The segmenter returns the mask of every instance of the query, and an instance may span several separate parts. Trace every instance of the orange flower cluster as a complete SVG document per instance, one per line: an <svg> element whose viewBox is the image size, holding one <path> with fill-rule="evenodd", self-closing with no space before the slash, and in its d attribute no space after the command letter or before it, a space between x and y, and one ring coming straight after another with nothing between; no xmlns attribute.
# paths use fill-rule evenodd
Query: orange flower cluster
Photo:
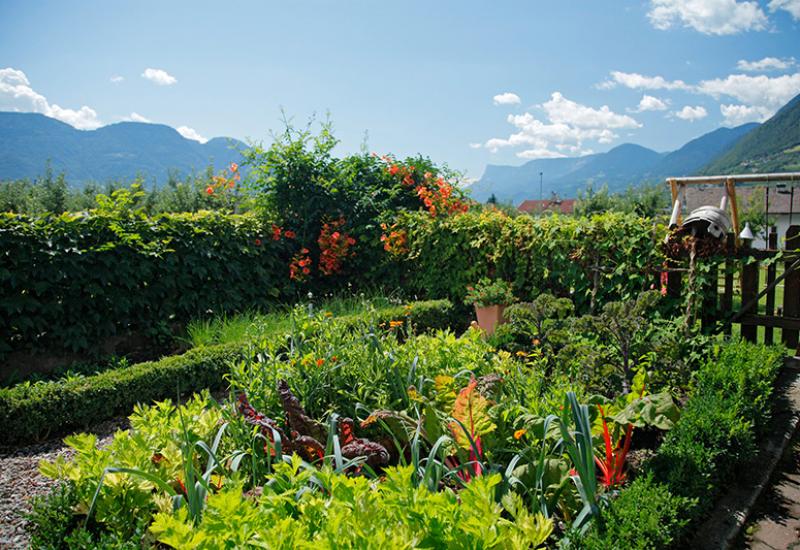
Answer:
<svg viewBox="0 0 800 550"><path fill-rule="evenodd" d="M403 229L395 229L398 224L394 224L390 227L384 223L380 225L384 231L390 230L388 234L384 233L382 234L381 239L385 251L396 256L402 256L408 252L407 243L407 232Z"/></svg>
<svg viewBox="0 0 800 550"><path fill-rule="evenodd" d="M226 191L234 188L236 184L240 179L239 167L237 163L232 163L229 167L228 171L212 177L212 183L208 185L205 191L207 195L213 195L218 192L224 193Z"/></svg>
<svg viewBox="0 0 800 550"><path fill-rule="evenodd" d="M350 249L357 242L349 234L345 233L340 230L345 223L344 217L340 217L339 219L324 223L317 242L320 248L319 271L325 275L331 275L340 271L342 267L342 260L347 257L353 255Z"/></svg>
<svg viewBox="0 0 800 550"><path fill-rule="evenodd" d="M306 248L302 248L300 252L293 257L290 266L290 279L300 281L304 280L310 273L311 260L309 256L309 250Z"/></svg>
<svg viewBox="0 0 800 550"><path fill-rule="evenodd" d="M431 172L425 172L419 182L415 176L415 167L399 164L391 156L384 156L380 159L387 164L387 173L401 180L402 184L407 187L412 187L428 212L434 217L440 214L446 214L451 215L466 212L469 207L468 203L453 196L454 187L443 178L434 176Z"/></svg>

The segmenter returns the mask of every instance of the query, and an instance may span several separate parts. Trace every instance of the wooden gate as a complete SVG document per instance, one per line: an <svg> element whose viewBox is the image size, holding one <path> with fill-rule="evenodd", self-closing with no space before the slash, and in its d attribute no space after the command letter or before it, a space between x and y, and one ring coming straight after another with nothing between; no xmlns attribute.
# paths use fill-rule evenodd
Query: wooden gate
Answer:
<svg viewBox="0 0 800 550"><path fill-rule="evenodd" d="M778 250L778 236L773 226L768 234L767 248L763 250L735 246L733 234L729 234L723 263L713 265L709 278L710 284L702 291L701 321L705 330L713 332L721 330L728 334L738 331L744 339L753 342L776 343L777 339L792 349L798 349L798 337L800 331L800 256L794 250L800 251L800 226L794 225L787 230L785 251ZM681 296L681 272L669 272L668 291L673 296Z"/></svg>

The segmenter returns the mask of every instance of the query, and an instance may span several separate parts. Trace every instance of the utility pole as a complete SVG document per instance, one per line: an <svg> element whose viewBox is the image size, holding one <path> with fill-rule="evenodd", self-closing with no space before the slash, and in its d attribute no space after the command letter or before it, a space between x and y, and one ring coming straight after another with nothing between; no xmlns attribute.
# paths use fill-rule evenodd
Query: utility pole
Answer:
<svg viewBox="0 0 800 550"><path fill-rule="evenodd" d="M543 172L541 171L539 172L540 180L540 195L539 199L540 201L543 200Z"/></svg>

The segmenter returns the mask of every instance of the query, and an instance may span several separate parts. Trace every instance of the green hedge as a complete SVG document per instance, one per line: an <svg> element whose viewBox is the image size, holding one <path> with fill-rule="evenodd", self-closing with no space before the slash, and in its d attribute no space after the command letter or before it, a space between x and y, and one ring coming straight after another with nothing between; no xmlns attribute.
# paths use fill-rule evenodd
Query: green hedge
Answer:
<svg viewBox="0 0 800 550"><path fill-rule="evenodd" d="M79 351L92 350L100 339L129 331L148 333L167 331L170 323L187 321L207 312L220 313L262 308L274 302L289 290L289 241L272 239L271 228L253 216L203 212L191 214L169 214L151 218L130 214L69 214L36 218L6 213L0 214L0 335L0 355L16 350Z"/></svg>
<svg viewBox="0 0 800 550"><path fill-rule="evenodd" d="M595 266L600 266L596 297L598 303L633 297L653 284L663 261L659 245L662 228L655 228L653 220L617 213L606 213L589 217L544 216L540 217L523 216L511 217L500 211L484 210L451 217L433 218L423 214L410 214L401 218L398 225L407 232L407 258L411 275L407 287L423 295L449 298L458 304L464 299L467 287L483 277L499 277L511 282L518 299L529 300L544 292L572 297L578 311L585 311L590 304L594 283Z"/></svg>
<svg viewBox="0 0 800 550"><path fill-rule="evenodd" d="M744 342L724 344L717 354L697 373L695 386L674 428L670 431L647 468L652 479L634 482L620 494L579 547L594 549L618 547L633 548L668 548L677 546L687 534L687 528L701 519L714 505L715 499L735 476L735 472L755 456L757 437L762 434L770 415L775 379L782 364L783 350ZM622 536L624 541L641 541L636 545L618 544ZM647 511L647 521L637 521L641 511Z"/></svg>
<svg viewBox="0 0 800 550"><path fill-rule="evenodd" d="M223 387L223 375L227 372L229 363L247 353L248 343L230 343L192 349L181 355L106 371L92 376L30 384L24 384L0 390L0 445L34 441L48 436L86 427L103 420L130 413L134 405L177 396L178 389L185 395L205 388L216 389ZM409 319L417 332L463 326L464 321L460 319L449 301L439 300L386 308L364 314L343 316L335 321L355 327L365 324L378 324L399 319Z"/></svg>

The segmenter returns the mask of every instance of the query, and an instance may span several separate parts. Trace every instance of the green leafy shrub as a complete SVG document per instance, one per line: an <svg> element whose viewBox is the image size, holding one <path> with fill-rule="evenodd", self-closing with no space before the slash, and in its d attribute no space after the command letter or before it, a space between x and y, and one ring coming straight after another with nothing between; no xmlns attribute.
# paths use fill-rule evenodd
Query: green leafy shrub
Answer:
<svg viewBox="0 0 800 550"><path fill-rule="evenodd" d="M722 346L719 351L696 376L696 392L703 394L714 394L725 398L731 407L739 417L747 419L753 424L756 434L760 433L770 418L771 396L778 370L782 362L783 353L781 349L762 346L754 346L742 341Z"/></svg>
<svg viewBox="0 0 800 550"><path fill-rule="evenodd" d="M246 342L233 342L196 348L180 355L108 370L92 376L39 382L0 389L0 422L4 427L0 440L5 444L31 441L76 428L83 428L115 416L127 414L136 403L144 403L177 395L177 391L187 394L205 389L218 389L224 386L224 377L229 371L229 365L240 359L248 359L255 350ZM400 319L421 332L465 324L456 315L451 304L445 300L439 301L416 302L403 306L394 306L332 319L344 332L363 325L376 326ZM285 343L287 336L283 331L265 336L279 346Z"/></svg>
<svg viewBox="0 0 800 550"><path fill-rule="evenodd" d="M220 388L229 362L240 356L244 351L238 343L189 350L184 355L168 357L159 361L140 363L124 368L109 370L96 375L82 378L38 383L0 390L0 422L4 427L2 438L4 444L32 441L76 428L84 428L106 419L129 413L135 404L177 395L178 391L187 394L207 388Z"/></svg>
<svg viewBox="0 0 800 550"><path fill-rule="evenodd" d="M68 548L64 543L65 538L77 525L77 518L74 514L74 508L78 503L78 499L73 483L60 483L45 495L32 497L30 501L31 511L25 516L29 522L26 528L31 537L30 543L32 548L53 549Z"/></svg>
<svg viewBox="0 0 800 550"><path fill-rule="evenodd" d="M658 479L665 482L676 494L692 497L703 496L706 505L713 504L713 497L721 488L720 484L728 478L736 466L751 458L755 451L755 441L751 421L738 415L729 401L718 395L697 394L693 396L684 408L680 421L668 435L658 452L654 464Z"/></svg>
<svg viewBox="0 0 800 550"><path fill-rule="evenodd" d="M170 331L170 323L183 322L202 315L266 307L292 292L289 282L287 240L273 241L270 227L254 216L208 212L164 215L150 218L131 212L101 212L93 214L67 214L34 218L0 213L0 331L0 355L15 350L90 351L104 338L133 331L152 336Z"/></svg>
<svg viewBox="0 0 800 550"><path fill-rule="evenodd" d="M468 305L473 305L477 307L484 307L496 305L509 305L514 302L514 295L510 284L500 279L481 278L478 282L467 287L467 294L464 301Z"/></svg>
<svg viewBox="0 0 800 550"><path fill-rule="evenodd" d="M449 298L455 303L463 302L467 286L484 277L500 278L511 283L518 298L527 301L543 293L572 298L579 314L588 311L593 301L597 306L612 300L632 298L652 286L654 273L660 268L663 258L654 242L658 237L654 232L652 220L618 213L609 213L587 217L546 216L542 217L520 216L510 217L497 210L483 210L447 217L432 217L423 213L404 214L399 217L398 224L407 234L407 261L415 276L407 282L411 288L424 295ZM595 286L596 265L600 268Z"/></svg>
<svg viewBox="0 0 800 550"><path fill-rule="evenodd" d="M605 550L613 548L623 548L627 550L652 550L671 547L677 543L688 522L685 516L685 510L693 504L689 499L672 494L666 486L653 482L651 475L637 479L630 484L608 508L604 510L600 520L580 542L577 546L586 550Z"/></svg>

